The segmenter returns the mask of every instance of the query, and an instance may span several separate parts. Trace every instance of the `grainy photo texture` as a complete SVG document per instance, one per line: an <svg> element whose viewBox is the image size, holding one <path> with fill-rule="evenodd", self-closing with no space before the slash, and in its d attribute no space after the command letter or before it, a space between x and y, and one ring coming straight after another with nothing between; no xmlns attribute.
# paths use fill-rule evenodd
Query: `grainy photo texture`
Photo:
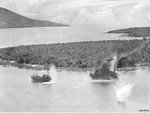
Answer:
<svg viewBox="0 0 150 113"><path fill-rule="evenodd" d="M75 112L106 113L149 113L150 111L150 28L150 0L0 0L0 112L66 112L70 113Z"/></svg>

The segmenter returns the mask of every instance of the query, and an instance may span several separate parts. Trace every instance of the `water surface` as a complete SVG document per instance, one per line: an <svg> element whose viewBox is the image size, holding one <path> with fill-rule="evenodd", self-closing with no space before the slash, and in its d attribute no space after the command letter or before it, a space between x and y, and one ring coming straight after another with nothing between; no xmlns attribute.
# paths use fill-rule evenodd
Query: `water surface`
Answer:
<svg viewBox="0 0 150 113"><path fill-rule="evenodd" d="M55 77L52 77L55 79L56 83L49 85L45 85L38 83L32 83L30 79L30 75L35 71L30 70L13 68L14 67L3 68L5 67L0 67L0 111L2 112L6 111L17 112L25 111L36 112L44 112L42 111L51 112L55 112L53 111L60 112L60 111L67 112L114 112L118 111L131 112L137 112L141 109L148 109L149 101L149 90L150 90L149 86L150 78L149 79L150 72L146 69L141 69L136 71L130 72L121 72L120 79L117 81L110 83L92 83L89 77L89 72L84 72L62 71L55 71L57 72L52 71L51 74L55 72ZM131 83L129 84L134 84L132 89L131 94L125 102L121 103L117 102L115 88L123 83L126 84ZM43 74L43 71L38 73Z"/></svg>
<svg viewBox="0 0 150 113"><path fill-rule="evenodd" d="M69 27L59 27L41 28L18 28L4 29L0 29L0 48L12 46L24 45L39 44L43 44L58 43L75 42L81 41L85 41L106 40L110 40L127 39L133 39L133 37L119 37L121 36L117 34L113 34L101 33L103 32L98 29L90 28L85 28L78 26L73 26Z"/></svg>

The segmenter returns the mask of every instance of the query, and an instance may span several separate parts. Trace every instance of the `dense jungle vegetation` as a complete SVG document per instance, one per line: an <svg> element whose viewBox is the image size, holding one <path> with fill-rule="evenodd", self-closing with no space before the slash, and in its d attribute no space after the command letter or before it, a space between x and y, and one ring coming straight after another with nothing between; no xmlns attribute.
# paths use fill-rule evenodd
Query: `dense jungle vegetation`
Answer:
<svg viewBox="0 0 150 113"><path fill-rule="evenodd" d="M145 63L150 62L150 57L149 59L150 51L150 39L149 39L143 38L145 39L121 40L100 41L75 42L69 43L45 44L35 45L29 45L23 46L25 45L14 47L9 47L0 49L0 59L5 60L11 61L15 61L20 64L37 64L42 65L53 64L57 67L63 67L84 68L91 68L93 67L103 60L104 58L109 57L114 54L117 54L119 58L118 67L133 66L137 64Z"/></svg>
<svg viewBox="0 0 150 113"><path fill-rule="evenodd" d="M122 33L126 33L129 35L127 36L134 37L150 37L150 27L135 27L131 28L121 29L109 31L108 33L120 33L118 34Z"/></svg>

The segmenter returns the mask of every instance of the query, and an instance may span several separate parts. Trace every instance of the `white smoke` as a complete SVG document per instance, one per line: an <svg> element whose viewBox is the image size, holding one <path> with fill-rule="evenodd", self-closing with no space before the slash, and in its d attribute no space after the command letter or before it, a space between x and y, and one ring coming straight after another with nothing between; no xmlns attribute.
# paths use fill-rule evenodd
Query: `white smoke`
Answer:
<svg viewBox="0 0 150 113"><path fill-rule="evenodd" d="M131 93L133 86L133 84L125 84L123 82L121 86L117 88L115 86L116 96L116 100L119 102L125 102L127 100Z"/></svg>
<svg viewBox="0 0 150 113"><path fill-rule="evenodd" d="M52 77L52 82L56 82L57 77L57 73L56 68L54 65L51 65L49 75L50 73L51 79Z"/></svg>
<svg viewBox="0 0 150 113"><path fill-rule="evenodd" d="M110 69L111 71L115 71L117 61L117 57L115 56L114 56L112 62L111 60L111 65Z"/></svg>

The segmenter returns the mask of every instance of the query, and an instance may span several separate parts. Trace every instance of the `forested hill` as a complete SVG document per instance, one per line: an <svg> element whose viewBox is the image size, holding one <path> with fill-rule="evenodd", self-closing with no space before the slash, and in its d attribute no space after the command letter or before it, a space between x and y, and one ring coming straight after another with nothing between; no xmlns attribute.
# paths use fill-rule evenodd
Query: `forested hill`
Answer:
<svg viewBox="0 0 150 113"><path fill-rule="evenodd" d="M0 28L17 28L32 27L56 27L69 26L67 25L62 24L49 21L45 21L41 20L31 19L18 14L7 9L0 7Z"/></svg>
<svg viewBox="0 0 150 113"><path fill-rule="evenodd" d="M126 33L129 35L127 36L134 37L150 37L150 27L135 27L131 28L121 29L108 31L108 33Z"/></svg>
<svg viewBox="0 0 150 113"><path fill-rule="evenodd" d="M132 66L137 63L147 62L148 60L146 55L149 54L150 46L147 47L149 48L145 50L145 42L149 42L146 44L150 45L150 40L148 39L138 40L140 39L136 39L132 40L122 40L102 41L94 41L82 42L64 43L58 44L60 43L54 44L49 44L33 45L23 46L11 47L0 49L0 59L13 61L17 61L19 63L41 64L42 65L53 63L54 64L58 67L72 67L85 68L89 68L94 67L97 62L102 60L106 57L108 57L115 53L119 54L121 56L121 61L126 61L126 65L130 65ZM126 54L126 56L122 56L122 54ZM122 63L121 65L120 63L120 67L123 67ZM138 51L138 55L136 58L137 53ZM123 58L127 58L125 60ZM133 54L136 53L135 55Z"/></svg>

